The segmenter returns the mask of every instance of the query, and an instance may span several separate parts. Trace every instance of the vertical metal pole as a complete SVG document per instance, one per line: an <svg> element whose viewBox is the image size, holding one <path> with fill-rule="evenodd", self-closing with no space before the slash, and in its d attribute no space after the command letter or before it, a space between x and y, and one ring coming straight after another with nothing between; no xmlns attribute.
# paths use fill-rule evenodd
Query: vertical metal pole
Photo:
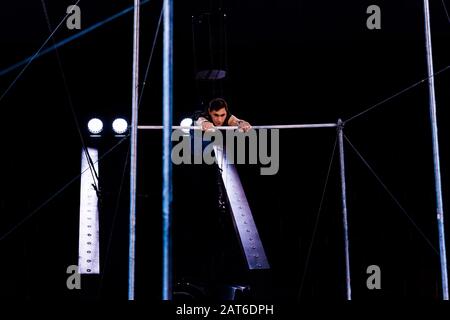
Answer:
<svg viewBox="0 0 450 320"><path fill-rule="evenodd" d="M128 297L129 300L134 300L135 288L135 236L136 214L136 175L137 153L137 138L138 116L138 98L139 64L139 12L140 0L134 0L134 25L133 48L133 65L132 88L132 112L130 154L130 204L129 227L129 252Z"/></svg>
<svg viewBox="0 0 450 320"><path fill-rule="evenodd" d="M345 253L346 275L346 292L347 300L351 300L351 282L349 258L349 251L348 228L347 212L346 191L345 168L344 154L343 135L343 124L340 118L337 123L338 125L338 138L339 142L340 164L341 187L342 197L342 209L343 221L344 237Z"/></svg>
<svg viewBox="0 0 450 320"><path fill-rule="evenodd" d="M429 96L430 118L432 130L433 159L434 163L435 190L436 194L437 217L439 238L440 253L442 289L443 300L449 300L446 252L445 238L444 219L443 205L441 184L440 165L439 153L438 134L436 111L435 91L434 86L432 51L430 26L429 5L428 0L424 0L425 33L426 39L427 68L429 80Z"/></svg>
<svg viewBox="0 0 450 320"><path fill-rule="evenodd" d="M172 300L172 259L171 218L172 186L172 170L171 153L172 143L171 139L172 127L173 87L173 0L164 0L164 23L163 46L163 171L162 210L162 236L163 250L162 254L163 258L162 273L163 278L162 287L162 300Z"/></svg>

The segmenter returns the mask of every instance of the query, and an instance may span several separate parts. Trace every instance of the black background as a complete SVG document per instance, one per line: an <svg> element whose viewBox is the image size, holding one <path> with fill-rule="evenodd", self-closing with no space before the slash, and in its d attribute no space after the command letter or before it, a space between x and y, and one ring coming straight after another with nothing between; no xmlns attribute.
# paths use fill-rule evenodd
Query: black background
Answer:
<svg viewBox="0 0 450 320"><path fill-rule="evenodd" d="M83 277L82 290L69 291L66 286L66 267L77 263L79 180L75 181L45 205L40 207L80 172L81 142L70 104L87 143L93 143L85 133L86 121L94 115L104 119L106 127L116 116L131 117L132 36L133 16L131 12L58 49L67 84L66 91L55 51L36 59L24 72L0 102L3 134L0 235L14 230L0 241L2 287L1 297L89 299L104 297L127 299L128 237L128 139L100 162L102 194L101 215L101 276ZM421 1L361 1L349 4L332 1L225 1L221 3L205 1L176 1L174 19L174 124L201 106L201 84L195 82L195 68L208 63L201 55L206 43L199 39L193 51L192 16L221 7L226 14L224 51L216 53L218 63L227 68L228 77L214 88L227 99L234 114L255 124L327 123L349 118L425 78L426 66L423 7ZM345 133L403 207L404 213L347 144L346 155L351 272L353 299L389 299L409 297L440 299L441 292L431 139L427 84L423 83L346 124ZM272 271L262 276L271 284L260 295L280 302L314 298L345 300L345 276L338 159L335 154L320 216L314 233L318 210L336 136L335 129L323 129L285 130L280 133L280 170L276 176L260 176L258 166L239 166L241 178L272 267ZM161 133L139 132L136 288L136 299L160 300L161 282ZM211 178L201 175L202 169L183 166L174 168L174 226L175 278L192 277L201 279L214 235L210 223ZM41 1L29 1L0 4L1 70L33 54L50 34ZM162 57L161 26L139 113L139 124L160 124L162 120ZM448 71L435 77L441 158L444 210L448 202L449 170ZM449 22L441 1L430 1L434 70L440 70L449 64ZM141 7L141 80L144 76L160 14L161 1L152 1ZM132 5L132 1L102 1L80 2L82 30ZM52 29L60 22L71 2L46 1ZM366 286L366 268L373 264L381 267L382 290L369 291ZM381 7L381 31L366 28L367 7L373 3ZM101 152L106 152L119 140L106 132L102 139L97 139ZM20 68L0 77L1 95L20 72ZM68 30L64 23L55 34L56 42L80 31ZM239 266L242 258L237 253L229 264ZM251 276L243 272L236 281L248 282Z"/></svg>

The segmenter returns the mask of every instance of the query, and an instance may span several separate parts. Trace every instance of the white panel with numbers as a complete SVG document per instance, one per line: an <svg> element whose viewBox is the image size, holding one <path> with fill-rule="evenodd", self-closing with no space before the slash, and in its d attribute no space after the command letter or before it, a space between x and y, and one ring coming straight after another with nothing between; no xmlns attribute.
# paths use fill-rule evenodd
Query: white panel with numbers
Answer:
<svg viewBox="0 0 450 320"><path fill-rule="evenodd" d="M80 213L79 236L79 260L78 258L79 273L84 274L100 274L99 249L99 229L98 206L98 197L94 185L98 185L98 181L89 168L88 161L84 152L82 152L81 179L80 188ZM95 170L98 174L98 150L93 148L88 148L88 151L94 165Z"/></svg>

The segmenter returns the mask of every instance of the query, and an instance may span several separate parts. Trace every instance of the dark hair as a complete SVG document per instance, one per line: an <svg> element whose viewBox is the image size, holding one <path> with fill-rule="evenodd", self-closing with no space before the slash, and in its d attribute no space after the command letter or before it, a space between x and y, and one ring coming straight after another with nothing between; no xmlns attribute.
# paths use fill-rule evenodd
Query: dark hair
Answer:
<svg viewBox="0 0 450 320"><path fill-rule="evenodd" d="M210 101L209 104L208 110L211 111L217 111L223 108L225 108L228 114L228 105L226 101L222 98L215 98Z"/></svg>

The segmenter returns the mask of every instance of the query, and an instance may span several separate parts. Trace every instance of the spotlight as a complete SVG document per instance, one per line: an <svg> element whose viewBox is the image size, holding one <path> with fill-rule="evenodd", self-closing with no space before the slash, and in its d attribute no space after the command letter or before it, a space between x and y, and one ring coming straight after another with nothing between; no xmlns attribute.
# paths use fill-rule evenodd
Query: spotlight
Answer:
<svg viewBox="0 0 450 320"><path fill-rule="evenodd" d="M128 129L128 124L126 120L122 118L118 118L114 120L112 124L113 129L116 134L121 134L125 133Z"/></svg>
<svg viewBox="0 0 450 320"><path fill-rule="evenodd" d="M88 129L91 134L98 134L102 132L103 128L103 123L100 119L96 118L92 118L88 123Z"/></svg>
<svg viewBox="0 0 450 320"><path fill-rule="evenodd" d="M185 127L189 127L191 126L193 122L192 118L186 118L181 121L180 126ZM184 133L189 134L190 130L189 128L185 128L187 129L182 129L182 130Z"/></svg>

